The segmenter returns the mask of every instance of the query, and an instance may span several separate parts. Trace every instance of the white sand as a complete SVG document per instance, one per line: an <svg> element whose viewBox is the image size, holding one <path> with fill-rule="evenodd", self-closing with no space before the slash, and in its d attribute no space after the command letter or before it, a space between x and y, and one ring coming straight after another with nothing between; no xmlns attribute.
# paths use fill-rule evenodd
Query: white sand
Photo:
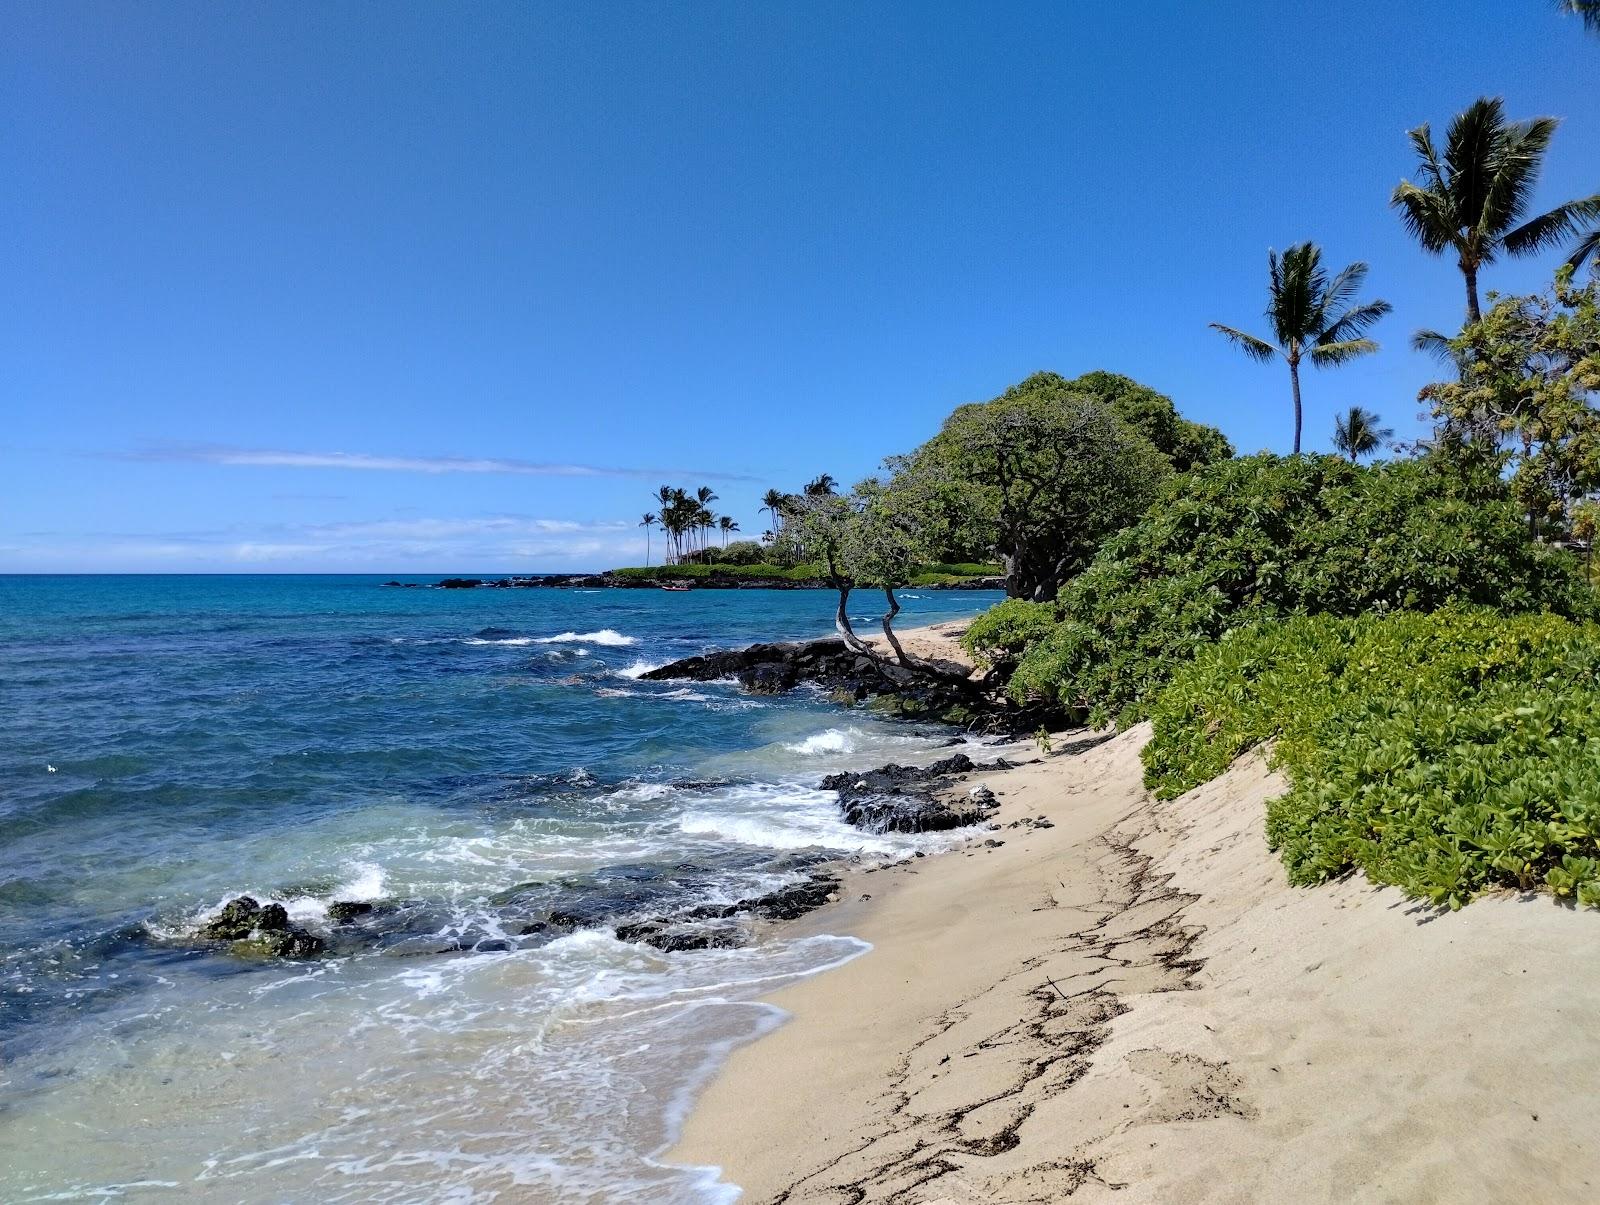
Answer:
<svg viewBox="0 0 1600 1205"><path fill-rule="evenodd" d="M751 1202L1341 1201L1540 1202L1600 1200L1600 915L1563 909L1547 898L1480 900L1458 914L1435 915L1359 879L1313 889L1291 889L1262 835L1264 801L1283 787L1256 756L1173 803L1153 803L1140 787L1141 728L1077 751L1066 737L1050 758L985 778L1002 798L1001 825L1046 816L1054 827L1005 827L960 852L850 879L845 901L806 919L811 930L858 934L875 944L865 957L773 996L794 1018L772 1035L737 1053L694 1111L674 1159L720 1166Z"/></svg>

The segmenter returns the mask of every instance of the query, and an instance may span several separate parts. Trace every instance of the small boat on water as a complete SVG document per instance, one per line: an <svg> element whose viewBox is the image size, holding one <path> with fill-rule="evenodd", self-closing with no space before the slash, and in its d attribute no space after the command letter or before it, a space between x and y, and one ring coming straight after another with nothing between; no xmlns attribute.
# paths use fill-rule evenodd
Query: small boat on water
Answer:
<svg viewBox="0 0 1600 1205"><path fill-rule="evenodd" d="M671 592L687 592L692 588L690 584L686 583L667 583L660 586L660 589Z"/></svg>

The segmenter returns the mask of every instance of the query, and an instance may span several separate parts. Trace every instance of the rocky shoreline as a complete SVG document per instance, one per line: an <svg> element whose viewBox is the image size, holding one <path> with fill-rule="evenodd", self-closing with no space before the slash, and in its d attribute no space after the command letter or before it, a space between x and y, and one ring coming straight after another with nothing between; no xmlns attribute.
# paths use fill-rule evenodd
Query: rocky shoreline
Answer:
<svg viewBox="0 0 1600 1205"><path fill-rule="evenodd" d="M934 721L983 735L1017 735L1068 727L1076 718L1049 704L1020 704L976 678L941 679L903 668L894 662L852 651L839 636L812 640L764 643L685 658L641 675L643 681L710 681L731 679L753 694L782 694L807 683L828 690L841 705L867 704L877 711L902 718ZM945 665L961 670L967 667L946 661Z"/></svg>
<svg viewBox="0 0 1600 1205"><path fill-rule="evenodd" d="M660 886L626 866L597 872L596 878L617 884L606 894L589 893L561 906L544 906L551 884L536 881L506 890L494 899L501 931L540 943L584 929L612 928L619 939L673 952L742 946L755 941L757 923L793 920L838 899L842 873L861 860L800 855L792 868L804 877L779 889L731 903L666 906L652 902ZM326 928L320 932L292 922L284 905L241 895L227 902L215 917L197 927L191 938L205 947L243 959L277 958L303 960L376 948L393 956L431 955L468 951L504 951L519 943L494 935L440 937L437 917L424 903L400 900L330 902ZM889 764L874 770L827 775L818 786L836 793L842 819L864 832L915 834L979 826L988 820L999 803L987 787L960 790L967 775L1011 768L1006 760L978 764L961 752L922 767Z"/></svg>

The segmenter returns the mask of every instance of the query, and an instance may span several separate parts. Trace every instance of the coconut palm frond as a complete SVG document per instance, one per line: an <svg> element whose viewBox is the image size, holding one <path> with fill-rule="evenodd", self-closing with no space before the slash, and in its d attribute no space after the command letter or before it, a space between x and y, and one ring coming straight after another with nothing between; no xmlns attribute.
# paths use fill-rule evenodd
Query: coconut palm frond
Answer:
<svg viewBox="0 0 1600 1205"><path fill-rule="evenodd" d="M1210 323L1210 327L1226 337L1253 359L1263 362L1268 362L1280 354L1278 348L1267 342L1249 334L1218 323Z"/></svg>

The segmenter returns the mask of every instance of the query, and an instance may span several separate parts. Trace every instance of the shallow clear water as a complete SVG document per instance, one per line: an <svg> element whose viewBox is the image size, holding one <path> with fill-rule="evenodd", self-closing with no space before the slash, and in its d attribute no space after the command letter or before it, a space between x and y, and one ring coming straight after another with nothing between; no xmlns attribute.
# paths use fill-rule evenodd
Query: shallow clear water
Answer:
<svg viewBox="0 0 1600 1205"><path fill-rule="evenodd" d="M819 634L829 627L832 596L816 591L398 590L373 577L0 577L0 1200L435 1201L702 1201L719 1199L708 1173L655 1162L693 1090L729 1048L777 1022L762 993L861 952L850 937L794 938L768 927L743 949L669 953L618 942L605 924L561 937L521 931L556 908L609 920L683 901L738 899L796 879L820 855L893 858L939 839L870 836L844 826L816 780L834 768L931 757L936 734L836 709L806 690L780 699L744 697L733 685L638 682L639 669L714 647ZM192 931L225 900L243 892L283 902L297 922L327 934L330 900L378 901L382 923L314 963L250 963L197 945ZM910 592L906 624L974 613L995 595Z"/></svg>

